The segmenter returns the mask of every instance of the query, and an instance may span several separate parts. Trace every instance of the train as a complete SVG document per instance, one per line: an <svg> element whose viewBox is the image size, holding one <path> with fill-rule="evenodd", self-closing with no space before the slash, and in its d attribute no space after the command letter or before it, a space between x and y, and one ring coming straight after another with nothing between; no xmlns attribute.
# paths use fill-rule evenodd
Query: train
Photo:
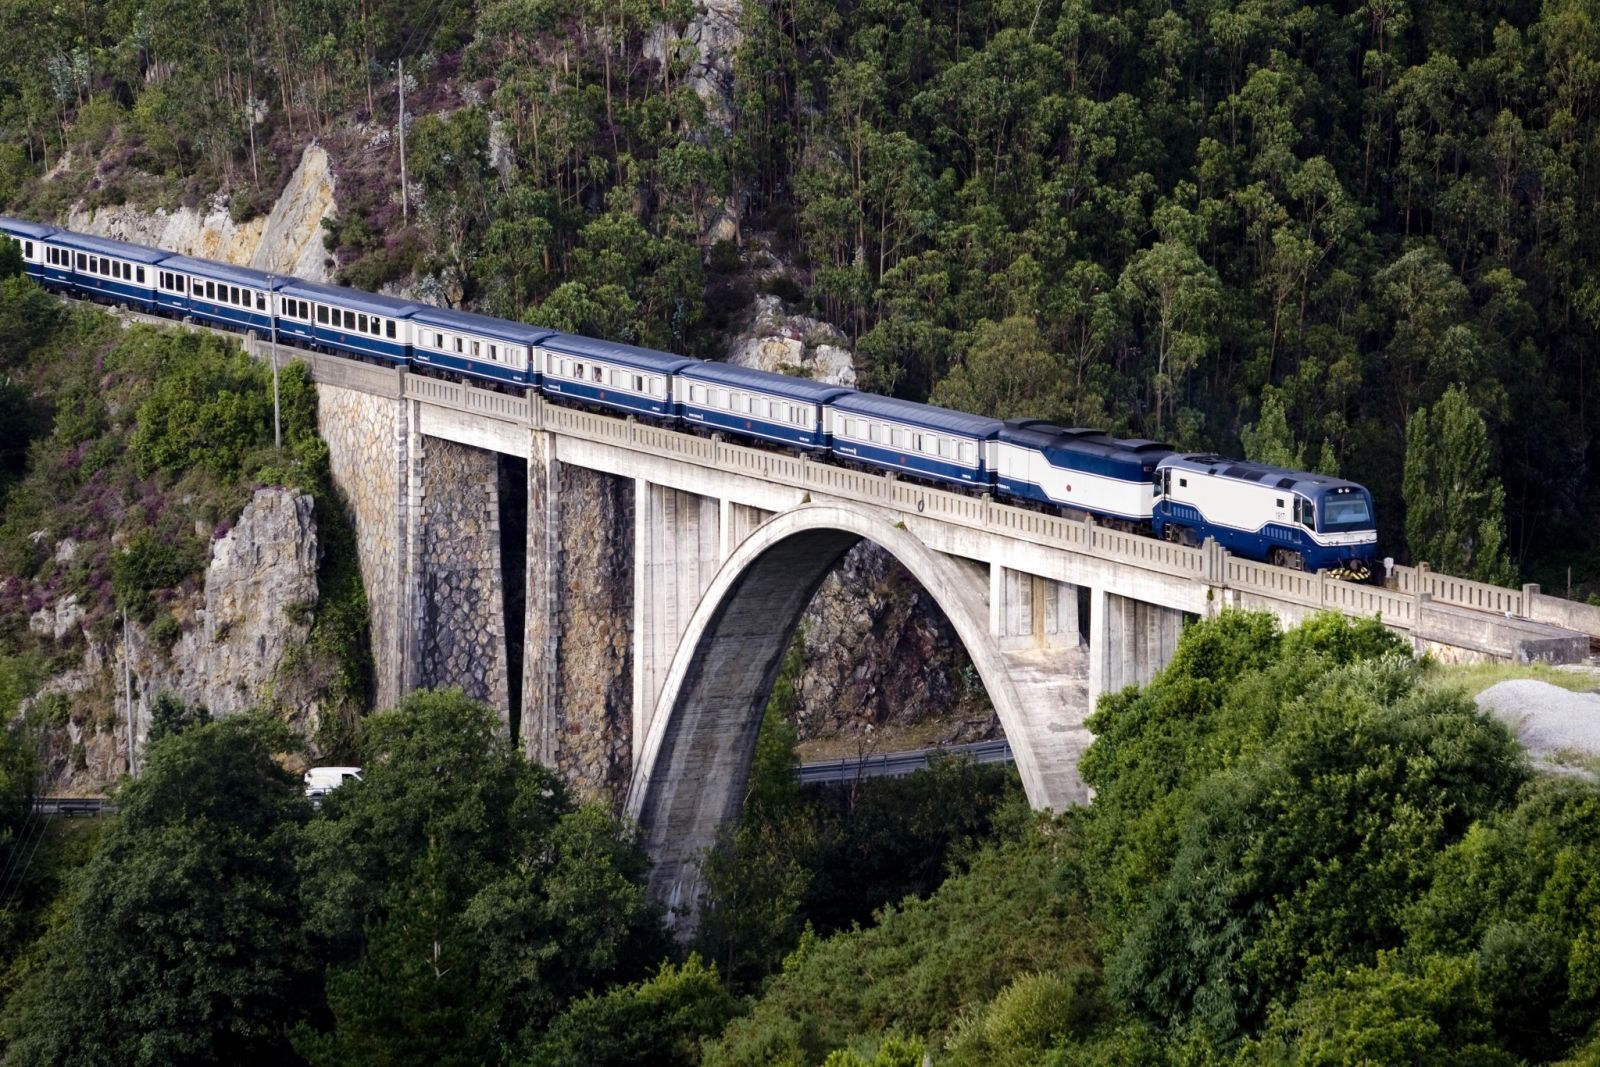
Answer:
<svg viewBox="0 0 1600 1067"><path fill-rule="evenodd" d="M1098 429L1061 426L1041 419L1001 420L795 377L703 360L169 252L2 216L0 231L17 243L27 274L48 290L206 326L256 334L317 351L515 391L535 391L551 402L583 406L812 455L824 460L990 495L1002 501L1098 521L1191 546L1210 539L1241 558L1361 580L1375 571L1377 536L1371 493L1353 481L1203 453L1186 453L1156 441L1118 438Z"/></svg>

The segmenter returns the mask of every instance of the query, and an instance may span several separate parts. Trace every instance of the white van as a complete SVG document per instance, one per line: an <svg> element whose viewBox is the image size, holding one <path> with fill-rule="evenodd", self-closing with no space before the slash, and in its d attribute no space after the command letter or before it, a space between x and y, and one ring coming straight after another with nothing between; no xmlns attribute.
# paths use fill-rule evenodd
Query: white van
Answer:
<svg viewBox="0 0 1600 1067"><path fill-rule="evenodd" d="M361 780L361 768L357 766L334 766L332 767L314 767L305 772L304 778L306 796L315 799L319 798L348 781Z"/></svg>

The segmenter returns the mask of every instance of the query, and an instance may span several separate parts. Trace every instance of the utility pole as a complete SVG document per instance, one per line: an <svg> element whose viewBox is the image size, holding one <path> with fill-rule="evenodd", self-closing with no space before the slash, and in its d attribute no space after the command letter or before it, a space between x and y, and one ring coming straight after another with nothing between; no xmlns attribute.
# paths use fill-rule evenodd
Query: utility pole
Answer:
<svg viewBox="0 0 1600 1067"><path fill-rule="evenodd" d="M135 749L136 718L133 700L131 665L131 646L126 607L122 611L122 622L124 653L124 691L127 713L127 758L128 772L130 776L136 776Z"/></svg>
<svg viewBox="0 0 1600 1067"><path fill-rule="evenodd" d="M408 205L408 187L406 167L405 132L405 114L403 57L397 59L397 78L399 97L398 137L399 143L403 222L409 220Z"/></svg>
<svg viewBox="0 0 1600 1067"><path fill-rule="evenodd" d="M281 422L278 355L276 342L277 296L274 274L269 273L268 309L270 324L270 351L273 379L274 425L275 450L281 451Z"/></svg>

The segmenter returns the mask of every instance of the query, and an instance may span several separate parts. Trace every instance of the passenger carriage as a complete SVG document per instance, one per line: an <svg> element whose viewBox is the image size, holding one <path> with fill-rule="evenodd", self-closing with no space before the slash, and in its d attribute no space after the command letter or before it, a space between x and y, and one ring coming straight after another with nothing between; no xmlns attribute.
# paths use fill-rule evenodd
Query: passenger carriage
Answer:
<svg viewBox="0 0 1600 1067"><path fill-rule="evenodd" d="M171 257L171 253L125 242L57 230L41 240L43 255L42 269L45 282L54 287L72 290L86 297L106 303L121 304L147 311L155 310L156 265Z"/></svg>
<svg viewBox="0 0 1600 1067"><path fill-rule="evenodd" d="M156 302L161 312L178 317L188 317L201 324L245 332L254 331L265 338L271 331L271 294L288 280L252 268L222 264L186 256L169 256L156 267Z"/></svg>
<svg viewBox="0 0 1600 1067"><path fill-rule="evenodd" d="M678 372L674 395L683 420L691 424L808 449L826 449L830 444L824 414L830 401L854 392L848 388L817 383L806 379L728 364L695 362Z"/></svg>
<svg viewBox="0 0 1600 1067"><path fill-rule="evenodd" d="M673 393L674 375L700 361L659 351L567 334L554 334L539 344L537 369L541 377L541 390L547 395L622 411L672 418L678 414Z"/></svg>
<svg viewBox="0 0 1600 1067"><path fill-rule="evenodd" d="M407 364L411 357L411 317L420 307L410 301L326 284L290 279L278 289L277 339L398 365Z"/></svg>
<svg viewBox="0 0 1600 1067"><path fill-rule="evenodd" d="M1117 439L1098 429L1066 428L1041 420L1008 420L999 431L996 489L1015 497L1082 511L1139 525L1149 524L1156 495L1156 462L1172 453L1170 446L1146 440Z"/></svg>
<svg viewBox="0 0 1600 1067"><path fill-rule="evenodd" d="M411 315L413 360L421 365L515 386L538 386L540 378L533 358L538 344L557 332L546 328L503 320L471 312L423 306Z"/></svg>
<svg viewBox="0 0 1600 1067"><path fill-rule="evenodd" d="M0 231L11 237L18 243L27 274L37 282L45 283L46 240L58 230L54 227L0 216Z"/></svg>
<svg viewBox="0 0 1600 1067"><path fill-rule="evenodd" d="M1358 484L1333 477L1207 455L1170 455L1159 462L1160 485L1151 525L1156 535L1196 544L1208 536L1236 555L1298 569L1345 569L1363 576L1369 571L1377 553L1375 514L1370 493Z"/></svg>
<svg viewBox="0 0 1600 1067"><path fill-rule="evenodd" d="M999 420L877 395L850 392L835 398L829 408L834 453L875 467L904 472L925 478L983 489L993 489L997 439L1002 424Z"/></svg>

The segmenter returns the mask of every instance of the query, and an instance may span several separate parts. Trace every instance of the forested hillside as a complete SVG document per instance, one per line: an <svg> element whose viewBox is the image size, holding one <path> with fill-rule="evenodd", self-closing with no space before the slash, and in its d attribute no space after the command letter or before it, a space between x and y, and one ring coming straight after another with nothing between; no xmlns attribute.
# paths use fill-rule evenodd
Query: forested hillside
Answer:
<svg viewBox="0 0 1600 1067"><path fill-rule="evenodd" d="M1553 587L1566 563L1591 574L1595 345L1600 309L1595 166L1600 148L1600 30L1588 0L1293 3L909 0L752 2L707 13L687 2L583 4L574 0L257 0L76 3L15 0L0 10L0 198L10 210L57 217L70 203L175 205L221 194L239 217L263 211L309 139L334 153L341 213L327 240L344 279L364 287L403 281L434 297L561 327L708 356L756 289L828 318L851 336L864 382L877 389L1007 416L1023 412L1340 472L1375 489L1387 545L1459 570L1507 578L1506 557ZM1405 511L1443 483L1470 489L1461 506L1488 515L1462 537L1436 537L1437 516L1408 528ZM396 70L406 78L408 189L401 199ZM1450 397L1433 430L1406 436L1407 421Z"/></svg>

